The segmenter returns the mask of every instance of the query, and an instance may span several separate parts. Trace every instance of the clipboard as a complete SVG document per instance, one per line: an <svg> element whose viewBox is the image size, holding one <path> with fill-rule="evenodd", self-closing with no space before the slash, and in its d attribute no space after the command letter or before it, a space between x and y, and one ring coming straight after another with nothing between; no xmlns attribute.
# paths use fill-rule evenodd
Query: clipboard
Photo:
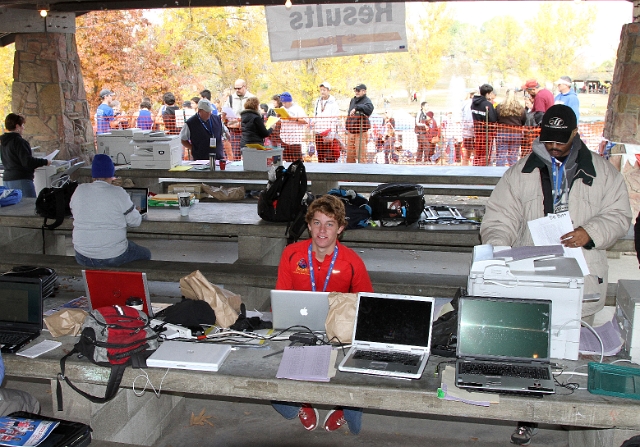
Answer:
<svg viewBox="0 0 640 447"><path fill-rule="evenodd" d="M291 117L290 116L287 111L284 107L280 107L278 108L274 108L274 110L279 117L287 119Z"/></svg>

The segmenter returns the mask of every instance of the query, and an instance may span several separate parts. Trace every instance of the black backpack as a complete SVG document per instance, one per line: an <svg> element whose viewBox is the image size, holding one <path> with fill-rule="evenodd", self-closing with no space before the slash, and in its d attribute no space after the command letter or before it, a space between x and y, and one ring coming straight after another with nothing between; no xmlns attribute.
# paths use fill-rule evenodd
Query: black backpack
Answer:
<svg viewBox="0 0 640 447"><path fill-rule="evenodd" d="M343 201L345 208L347 224L347 229L353 229L366 227L371 217L371 209L368 199L352 190L345 190L341 188L339 189L331 189L328 194L338 197Z"/></svg>
<svg viewBox="0 0 640 447"><path fill-rule="evenodd" d="M418 221L423 213L425 206L423 189L422 185L399 183L380 184L371 194L369 201L372 211L372 219L381 221L382 225L387 226L393 226L401 224L409 225Z"/></svg>
<svg viewBox="0 0 640 447"><path fill-rule="evenodd" d="M297 240L305 230L304 218L308 205L312 199L311 195L307 193L307 182L306 169L302 160L297 160L287 168L280 166L275 170L276 178L268 182L266 189L261 191L258 200L258 214L262 219L272 222L284 222L288 223L286 234L290 242Z"/></svg>
<svg viewBox="0 0 640 447"><path fill-rule="evenodd" d="M60 186L56 186L49 188L43 188L38 195L35 205L37 215L44 217L43 229L54 229L61 225L65 217L71 216L70 201L73 194L78 185L76 181L69 181L67 177ZM53 223L47 223L47 219L54 219Z"/></svg>

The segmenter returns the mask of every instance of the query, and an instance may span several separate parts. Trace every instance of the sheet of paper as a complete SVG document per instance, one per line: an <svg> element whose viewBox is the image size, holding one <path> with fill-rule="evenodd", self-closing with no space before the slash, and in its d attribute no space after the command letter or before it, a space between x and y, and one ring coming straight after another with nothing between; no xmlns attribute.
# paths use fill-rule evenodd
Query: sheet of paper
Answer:
<svg viewBox="0 0 640 447"><path fill-rule="evenodd" d="M455 386L455 367L447 365L442 373L441 389L444 393L444 399L458 401L468 404L487 407L492 403L500 403L499 394L489 393L474 392L459 388Z"/></svg>
<svg viewBox="0 0 640 447"><path fill-rule="evenodd" d="M176 172L183 171L187 171L193 168L189 165L179 165L169 169L170 173L171 171ZM208 164L208 161L207 162Z"/></svg>
<svg viewBox="0 0 640 447"><path fill-rule="evenodd" d="M331 357L331 345L323 345L321 346L289 346L285 348L283 355L276 377L297 380L315 381L328 382Z"/></svg>
<svg viewBox="0 0 640 447"><path fill-rule="evenodd" d="M51 161L56 157L59 152L59 150L55 150L46 156L44 157L48 160Z"/></svg>
<svg viewBox="0 0 640 447"><path fill-rule="evenodd" d="M62 343L58 341L50 340L45 340L16 354L22 356L29 358L35 358L60 346Z"/></svg>
<svg viewBox="0 0 640 447"><path fill-rule="evenodd" d="M585 327L581 327L580 337L579 352L582 354L595 354L599 355L602 351L605 356L611 356L617 354L622 347L623 341L616 323L610 321L602 325L593 329L597 332L603 343L602 347L596 337L591 330Z"/></svg>
<svg viewBox="0 0 640 447"><path fill-rule="evenodd" d="M281 108L274 108L274 110L280 118L290 118L290 116L288 112L284 107L279 107Z"/></svg>
<svg viewBox="0 0 640 447"><path fill-rule="evenodd" d="M279 117L270 116L267 120L265 124L265 126L268 130L269 129L275 125L280 119Z"/></svg>
<svg viewBox="0 0 640 447"><path fill-rule="evenodd" d="M534 242L535 246L552 245L557 245L561 243L561 236L574 230L569 213L569 212L555 214L550 214L542 218L536 219L528 222L528 226ZM582 271L583 275L589 275L589 270L581 248L573 248L563 247L564 253L566 257L572 257L576 259Z"/></svg>
<svg viewBox="0 0 640 447"><path fill-rule="evenodd" d="M222 109L222 113L223 112L227 115L227 119L234 119L238 118L238 117L235 112L232 108L228 106L224 106Z"/></svg>

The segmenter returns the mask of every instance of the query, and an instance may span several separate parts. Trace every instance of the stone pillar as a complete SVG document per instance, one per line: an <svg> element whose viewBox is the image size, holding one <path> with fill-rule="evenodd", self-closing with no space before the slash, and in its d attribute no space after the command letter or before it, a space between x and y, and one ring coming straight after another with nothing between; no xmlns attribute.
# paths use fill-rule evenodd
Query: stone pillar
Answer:
<svg viewBox="0 0 640 447"><path fill-rule="evenodd" d="M77 157L87 162L94 151L94 139L88 104L82 78L81 69L76 47L75 34L45 33L16 34L15 44L14 77L12 92L12 106L14 112L25 114L27 121L24 136L32 146L40 146L42 151L49 153L57 149L61 151L57 158L66 160Z"/></svg>
<svg viewBox="0 0 640 447"><path fill-rule="evenodd" d="M605 122L604 136L607 140L625 144L640 145L640 84L638 80L640 76L640 22L634 22L623 26L621 36L609 99ZM620 167L626 181L629 192L632 210L634 217L640 212L640 166L627 163ZM639 1L634 6L634 20L638 20L638 5Z"/></svg>

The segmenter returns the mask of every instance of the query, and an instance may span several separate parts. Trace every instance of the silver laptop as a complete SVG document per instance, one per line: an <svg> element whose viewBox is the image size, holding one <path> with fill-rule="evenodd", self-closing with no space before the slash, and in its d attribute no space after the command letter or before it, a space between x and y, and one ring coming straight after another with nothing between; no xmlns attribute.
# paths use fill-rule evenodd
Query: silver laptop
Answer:
<svg viewBox="0 0 640 447"><path fill-rule="evenodd" d="M294 326L303 326L313 331L325 331L325 323L329 308L328 298L329 292L294 291L286 290L271 290L270 295L274 329L287 329Z"/></svg>
<svg viewBox="0 0 640 447"><path fill-rule="evenodd" d="M224 361L232 350L232 346L220 344L171 341L165 341L160 344L158 349L146 360L147 366L153 367L205 371L217 372Z"/></svg>
<svg viewBox="0 0 640 447"><path fill-rule="evenodd" d="M138 208L141 215L144 216L148 213L148 195L149 191L148 188L130 187L126 187L128 188L123 188L129 195L134 205Z"/></svg>
<svg viewBox="0 0 640 447"><path fill-rule="evenodd" d="M420 379L430 355L432 325L434 308L434 298L417 296L364 293L359 293L352 346L339 366L340 371L354 372L403 378Z"/></svg>
<svg viewBox="0 0 640 447"><path fill-rule="evenodd" d="M555 386L550 367L551 317L552 300L541 300L483 297L461 297L459 303L456 374L456 386L463 388L471 388L477 391L510 392L533 394L555 394Z"/></svg>

